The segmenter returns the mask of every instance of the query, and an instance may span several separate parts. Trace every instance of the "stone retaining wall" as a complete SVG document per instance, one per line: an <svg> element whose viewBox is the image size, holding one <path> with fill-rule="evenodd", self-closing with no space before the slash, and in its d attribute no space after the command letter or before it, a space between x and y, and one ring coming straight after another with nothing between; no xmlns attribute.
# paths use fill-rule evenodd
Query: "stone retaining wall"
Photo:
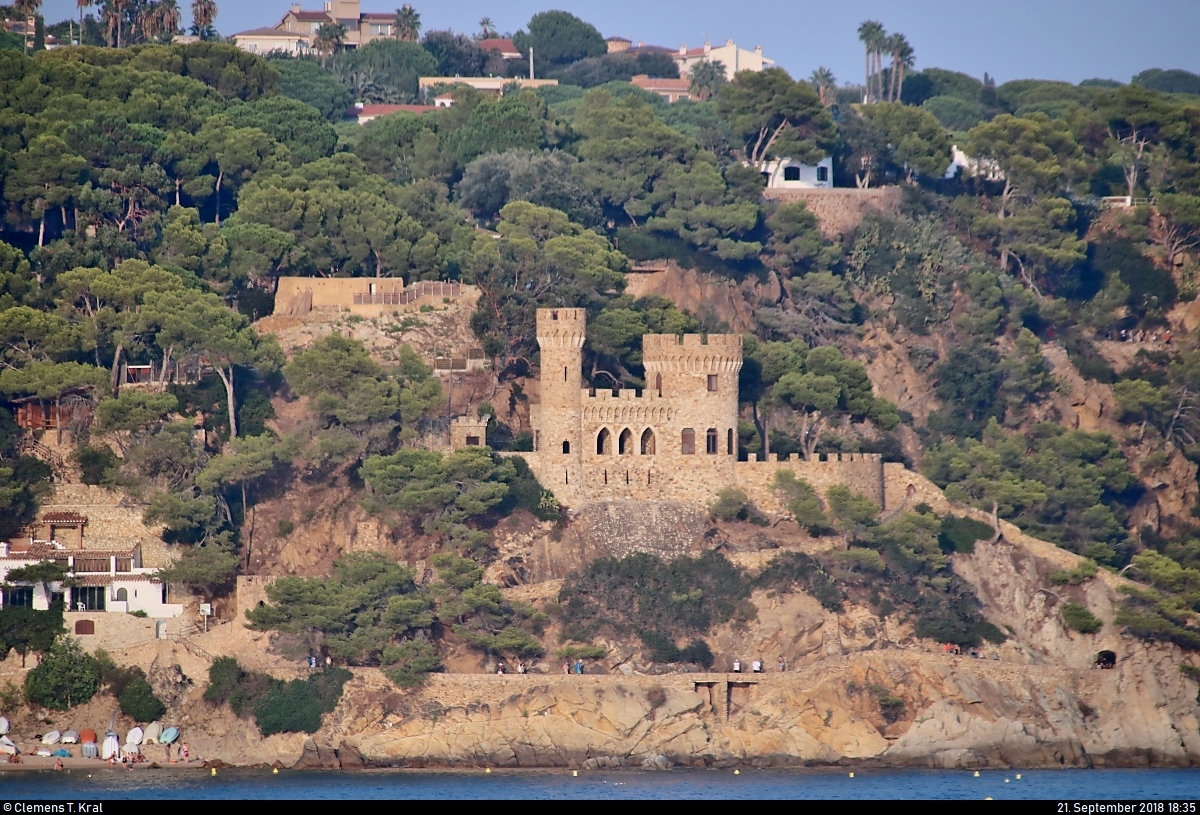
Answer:
<svg viewBox="0 0 1200 815"><path fill-rule="evenodd" d="M764 191L764 198L783 202L804 201L811 212L817 217L821 231L827 238L835 239L841 236L849 236L868 212L875 211L894 215L898 213L902 194L900 186L865 189L847 188L815 189L769 189Z"/></svg>

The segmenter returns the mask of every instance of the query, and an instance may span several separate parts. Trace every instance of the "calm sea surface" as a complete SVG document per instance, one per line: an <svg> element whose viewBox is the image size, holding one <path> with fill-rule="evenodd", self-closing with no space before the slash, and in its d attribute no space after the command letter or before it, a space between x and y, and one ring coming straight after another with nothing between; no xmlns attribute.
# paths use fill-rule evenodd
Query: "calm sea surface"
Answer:
<svg viewBox="0 0 1200 815"><path fill-rule="evenodd" d="M161 770L0 773L0 799L289 799L540 799L572 801L587 799L971 799L1129 800L1134 799L1200 799L1200 770L1047 770L1017 771L985 770L977 778L969 771L857 770L853 779L846 770L756 771L674 769L668 772L632 771L582 771L574 778L569 770L468 772L372 771L358 773L243 770L220 770L215 778L206 772Z"/></svg>

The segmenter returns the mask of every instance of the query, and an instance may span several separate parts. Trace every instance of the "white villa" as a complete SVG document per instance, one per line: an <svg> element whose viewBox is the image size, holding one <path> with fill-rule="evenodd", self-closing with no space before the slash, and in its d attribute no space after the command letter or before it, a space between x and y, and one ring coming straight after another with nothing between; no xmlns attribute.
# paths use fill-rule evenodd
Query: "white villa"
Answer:
<svg viewBox="0 0 1200 815"><path fill-rule="evenodd" d="M764 57L761 45L751 50L737 46L732 39L728 39L724 45L713 46L711 42L706 42L702 47L689 49L686 45L681 45L678 51L672 55L679 68L680 76L685 78L689 76L694 66L704 61L720 61L726 69L726 78L731 80L737 72L746 70L760 72L774 65L774 60Z"/></svg>
<svg viewBox="0 0 1200 815"><path fill-rule="evenodd" d="M46 561L58 563L71 572L70 586L55 582L47 586L37 583L20 583L0 589L0 607L19 606L47 611L52 603L61 599L67 612L143 613L148 618L176 618L184 612L184 605L169 602L167 585L155 577L157 570L143 567L141 545L138 541L123 549L84 546L84 533L87 517L74 511L47 512L41 519L39 536L0 542L0 584L7 586L9 572Z"/></svg>
<svg viewBox="0 0 1200 815"><path fill-rule="evenodd" d="M833 187L833 163L831 157L827 156L815 165L809 165L787 158L766 162L762 169L762 174L767 183L768 189L821 189Z"/></svg>

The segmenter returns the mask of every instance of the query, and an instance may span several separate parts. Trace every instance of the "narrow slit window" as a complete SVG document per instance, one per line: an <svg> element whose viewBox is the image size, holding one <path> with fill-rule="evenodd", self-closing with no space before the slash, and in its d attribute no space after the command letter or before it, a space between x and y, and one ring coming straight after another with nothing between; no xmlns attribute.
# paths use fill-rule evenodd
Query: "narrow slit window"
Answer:
<svg viewBox="0 0 1200 815"><path fill-rule="evenodd" d="M712 374L707 376L707 390L710 392L716 392L718 389L718 375Z"/></svg>
<svg viewBox="0 0 1200 815"><path fill-rule="evenodd" d="M681 453L684 455L691 455L695 453L695 431L691 428L684 428L681 433Z"/></svg>
<svg viewBox="0 0 1200 815"><path fill-rule="evenodd" d="M718 431L714 428L709 428L706 433L706 450L707 454L714 455L718 453Z"/></svg>

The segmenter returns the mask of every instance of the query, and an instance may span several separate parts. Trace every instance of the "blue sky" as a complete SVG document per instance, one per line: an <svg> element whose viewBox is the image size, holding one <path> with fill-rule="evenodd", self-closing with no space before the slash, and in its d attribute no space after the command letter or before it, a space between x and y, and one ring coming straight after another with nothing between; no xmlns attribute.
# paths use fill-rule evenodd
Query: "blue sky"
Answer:
<svg viewBox="0 0 1200 815"><path fill-rule="evenodd" d="M449 28L470 33L483 16L490 16L503 32L521 29L535 12L552 8L565 9L596 25L605 37L615 35L669 47L702 45L706 37L717 44L731 38L747 48L762 44L765 54L796 77L806 77L818 66L830 67L840 82L861 82L864 64L855 29L864 19L878 19L891 31L903 31L916 50L918 68L939 67L981 76L985 70L1002 82L1025 77L1077 81L1095 76L1126 81L1146 67L1183 68L1200 74L1200 0L956 0L826 0L757 0L747 3L712 0L607 0L603 4L581 0L459 0L436 2L414 0L425 30ZM218 0L217 28L223 34L276 23L292 0ZM50 23L77 14L75 0L45 0L42 11ZM403 0L363 0L364 11L392 11ZM321 9L322 0L305 0L304 8Z"/></svg>

